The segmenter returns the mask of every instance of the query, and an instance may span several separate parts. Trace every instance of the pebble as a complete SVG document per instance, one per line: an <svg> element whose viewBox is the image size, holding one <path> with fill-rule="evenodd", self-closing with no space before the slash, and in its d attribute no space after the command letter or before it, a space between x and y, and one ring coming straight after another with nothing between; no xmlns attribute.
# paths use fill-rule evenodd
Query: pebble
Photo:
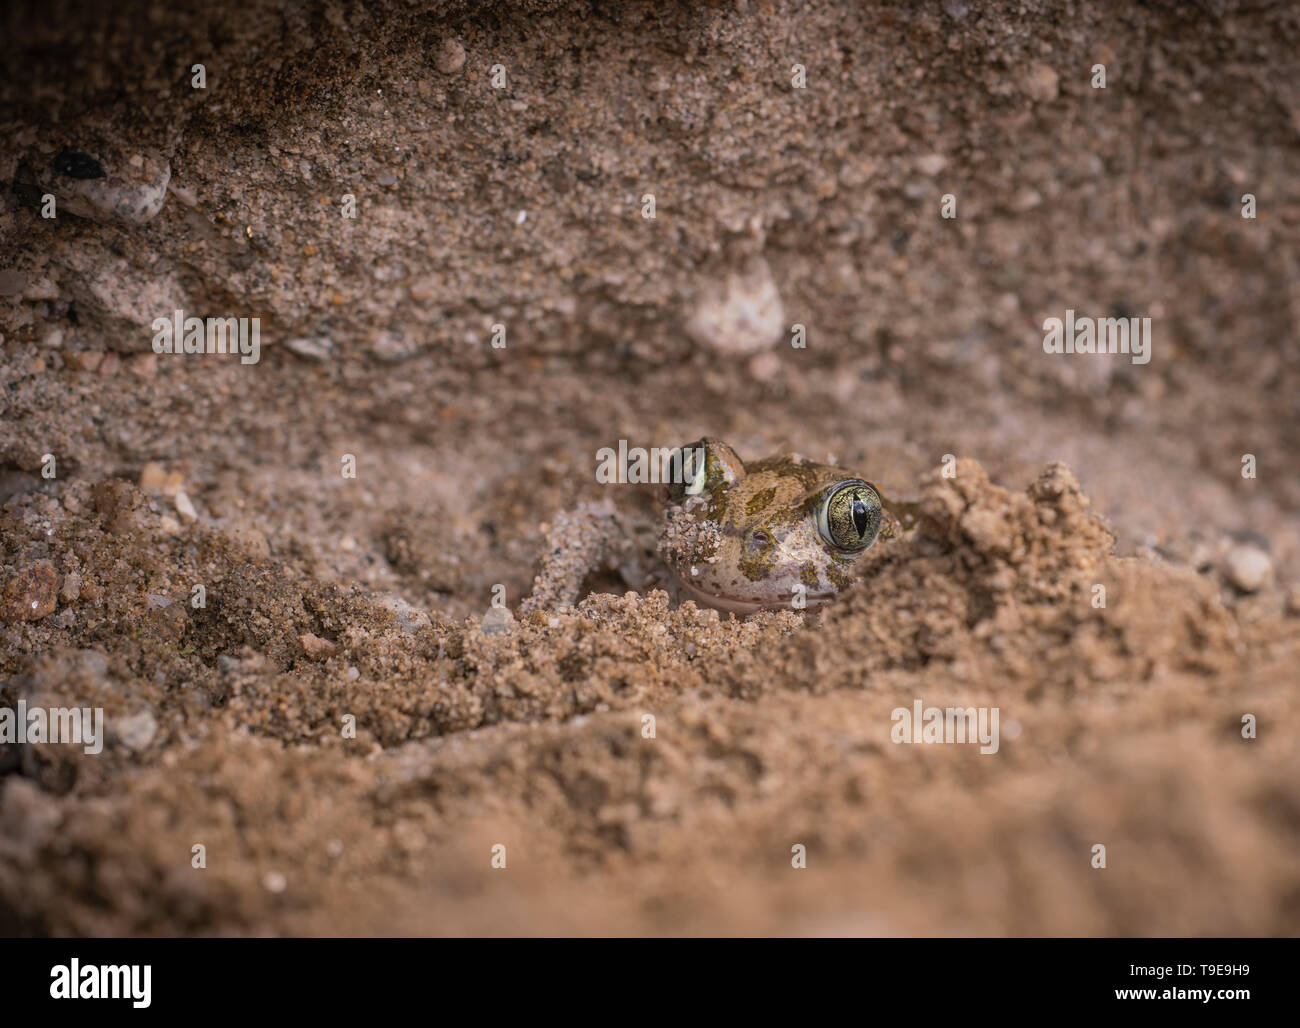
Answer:
<svg viewBox="0 0 1300 1028"><path fill-rule="evenodd" d="M226 533L229 538L241 546L250 554L256 557L267 557L270 553L270 545L265 535L255 526L243 520L227 524Z"/></svg>
<svg viewBox="0 0 1300 1028"><path fill-rule="evenodd" d="M286 341L284 345L294 354L307 360L323 362L331 358L334 353L333 341L326 337L298 337Z"/></svg>
<svg viewBox="0 0 1300 1028"><path fill-rule="evenodd" d="M1237 545L1232 548L1225 557L1224 566L1224 574L1234 587L1245 593L1256 593L1271 580L1273 573L1273 565L1270 556L1259 548L1249 545Z"/></svg>
<svg viewBox="0 0 1300 1028"><path fill-rule="evenodd" d="M156 718L151 710L147 709L131 716L115 718L112 724L112 733L119 743L133 752L141 751L151 743L156 733L157 727Z"/></svg>
<svg viewBox="0 0 1300 1028"><path fill-rule="evenodd" d="M940 173L947 165L948 161L945 155L935 153L917 158L915 163L918 170L923 174L932 177Z"/></svg>
<svg viewBox="0 0 1300 1028"><path fill-rule="evenodd" d="M336 642L316 636L312 632L300 633L299 640L305 654L311 661L323 661L336 653L338 648Z"/></svg>
<svg viewBox="0 0 1300 1028"><path fill-rule="evenodd" d="M425 612L412 607L405 599L395 594L380 594L375 597L376 605L393 613L402 629L406 631L413 631L430 625L431 621Z"/></svg>
<svg viewBox="0 0 1300 1028"><path fill-rule="evenodd" d="M178 514L183 522L190 523L196 521L198 516L194 507L187 494L183 491L178 491L174 498L174 503Z"/></svg>
<svg viewBox="0 0 1300 1028"><path fill-rule="evenodd" d="M686 332L698 344L724 354L756 352L774 345L786 333L785 313L775 280L767 263L760 258L752 261L741 270L729 273L723 280L704 284L686 320Z"/></svg>
<svg viewBox="0 0 1300 1028"><path fill-rule="evenodd" d="M466 61L466 52L463 45L454 37L446 37L440 46L435 58L435 66L439 72L445 75L454 75L461 71Z"/></svg>
<svg viewBox="0 0 1300 1028"><path fill-rule="evenodd" d="M171 173L169 162L157 152L123 149L113 146L95 147L94 153L69 147L61 150L50 166L45 185L58 199L60 209L99 222L116 222L126 224L141 224L153 218L161 209L165 201Z"/></svg>
<svg viewBox="0 0 1300 1028"><path fill-rule="evenodd" d="M390 332L381 332L369 348L371 354L381 361L388 363L395 363L408 359L416 354L419 348L418 342L403 335Z"/></svg>
<svg viewBox="0 0 1300 1028"><path fill-rule="evenodd" d="M36 621L52 613L56 609L59 578L52 565L46 560L22 567L8 583L0 600L0 619L14 624L24 621Z"/></svg>
<svg viewBox="0 0 1300 1028"><path fill-rule="evenodd" d="M74 602L79 599L81 587L81 576L75 571L64 576L60 591L60 597L67 603Z"/></svg>
<svg viewBox="0 0 1300 1028"><path fill-rule="evenodd" d="M142 468L139 479L139 484L142 489L151 492L161 492L167 480L167 473L162 464L154 461L148 461Z"/></svg>

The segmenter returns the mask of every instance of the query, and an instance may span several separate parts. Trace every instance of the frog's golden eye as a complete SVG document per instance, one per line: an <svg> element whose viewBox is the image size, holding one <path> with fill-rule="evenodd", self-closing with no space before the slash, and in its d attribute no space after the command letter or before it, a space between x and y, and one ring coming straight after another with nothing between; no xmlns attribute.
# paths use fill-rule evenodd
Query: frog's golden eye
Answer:
<svg viewBox="0 0 1300 1028"><path fill-rule="evenodd" d="M819 532L826 541L838 549L855 552L864 550L874 542L880 527L882 516L881 498L874 488L861 480L848 480L835 485L826 491L817 509L817 521Z"/></svg>

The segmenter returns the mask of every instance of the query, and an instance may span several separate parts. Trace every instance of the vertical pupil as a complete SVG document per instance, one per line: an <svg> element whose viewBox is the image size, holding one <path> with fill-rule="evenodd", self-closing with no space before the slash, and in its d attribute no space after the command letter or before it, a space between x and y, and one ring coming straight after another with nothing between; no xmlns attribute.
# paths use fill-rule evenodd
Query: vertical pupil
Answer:
<svg viewBox="0 0 1300 1028"><path fill-rule="evenodd" d="M855 528L860 540L865 534L869 521L867 506L860 497L860 493L855 490L853 494L852 517Z"/></svg>

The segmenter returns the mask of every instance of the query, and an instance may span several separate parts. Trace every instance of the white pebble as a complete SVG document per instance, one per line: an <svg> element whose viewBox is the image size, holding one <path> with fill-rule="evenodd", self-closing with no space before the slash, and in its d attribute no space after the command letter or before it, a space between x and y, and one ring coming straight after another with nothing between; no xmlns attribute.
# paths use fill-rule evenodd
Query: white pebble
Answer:
<svg viewBox="0 0 1300 1028"><path fill-rule="evenodd" d="M1233 546L1225 558L1224 571L1229 581L1242 592L1253 593L1264 587L1272 577L1273 569L1271 558L1259 548L1249 545Z"/></svg>

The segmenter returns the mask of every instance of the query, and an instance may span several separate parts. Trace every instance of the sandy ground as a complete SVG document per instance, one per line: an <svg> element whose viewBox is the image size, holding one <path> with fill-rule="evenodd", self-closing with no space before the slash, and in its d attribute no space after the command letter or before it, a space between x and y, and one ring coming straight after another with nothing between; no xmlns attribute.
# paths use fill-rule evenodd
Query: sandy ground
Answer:
<svg viewBox="0 0 1300 1028"><path fill-rule="evenodd" d="M0 930L10 934L1293 934L1300 919L1300 528L1294 450L1300 424L1300 21L1292 5L1175 4L388 3L9 5L0 26L0 706L99 706L108 718L105 750L0 742ZM850 467L921 505L918 527L900 542L869 551L857 584L825 611L730 618L674 601L652 543L660 489L596 481L601 446L675 446L705 435L727 440L746 460L788 451ZM178 307L195 316L261 318L261 360L153 353L151 322ZM1066 313L1153 319L1151 360L1043 353L1043 320ZM1000 710L999 750L892 742L893 710L915 703ZM555 549L573 565L577 606L526 600ZM620 525L622 543L597 562L573 525L592 509Z"/></svg>

